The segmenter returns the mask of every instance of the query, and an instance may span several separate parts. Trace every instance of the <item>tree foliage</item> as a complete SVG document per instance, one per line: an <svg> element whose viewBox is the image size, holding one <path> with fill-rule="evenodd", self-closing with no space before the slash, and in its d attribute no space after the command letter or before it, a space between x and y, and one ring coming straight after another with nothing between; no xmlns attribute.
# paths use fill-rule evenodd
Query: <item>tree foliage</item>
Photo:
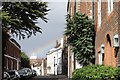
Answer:
<svg viewBox="0 0 120 80"><path fill-rule="evenodd" d="M24 53L26 52L22 52L20 53L21 57L21 67L26 68L30 68L30 61L29 57Z"/></svg>
<svg viewBox="0 0 120 80"><path fill-rule="evenodd" d="M95 41L94 39L95 35L94 30L94 24L93 20L89 19L88 16L84 15L86 14L77 13L73 16L68 15L66 20L67 22L67 26L65 31L65 35L68 37L67 42L68 44L72 46L72 50L75 55L77 59L80 64L86 65L94 63L94 41Z"/></svg>
<svg viewBox="0 0 120 80"><path fill-rule="evenodd" d="M48 7L46 2L2 2L2 11L0 11L0 20L2 20L2 69L4 72L4 55L5 51L6 41L9 40L10 37L8 32L10 32L13 36L15 35L20 38L19 39L23 38L23 39L27 37L28 38L32 36L34 34L35 36L37 32L42 33L40 26L38 26L36 25L38 17L39 18L43 20L43 21L47 22L47 17L46 19L47 12L51 9L46 8ZM26 65L28 63L24 63L25 58L21 59L23 63L22 66ZM2 75L3 77L3 74Z"/></svg>
<svg viewBox="0 0 120 80"><path fill-rule="evenodd" d="M75 70L72 74L72 80L120 80L120 74L118 72L120 69L120 68L115 68L107 66L97 65L94 65L90 66L86 66L82 68Z"/></svg>
<svg viewBox="0 0 120 80"><path fill-rule="evenodd" d="M5 29L10 30L13 35L19 36L20 39L22 36L23 40L26 36L29 37L33 34L36 35L37 32L40 32L41 34L41 29L40 27L36 25L38 17L39 19L40 17L43 21L47 22L47 17L46 19L47 12L50 10L46 8L48 7L47 6L46 2L3 2L2 4L2 8L1 17L0 17L2 20L2 27L3 31Z"/></svg>

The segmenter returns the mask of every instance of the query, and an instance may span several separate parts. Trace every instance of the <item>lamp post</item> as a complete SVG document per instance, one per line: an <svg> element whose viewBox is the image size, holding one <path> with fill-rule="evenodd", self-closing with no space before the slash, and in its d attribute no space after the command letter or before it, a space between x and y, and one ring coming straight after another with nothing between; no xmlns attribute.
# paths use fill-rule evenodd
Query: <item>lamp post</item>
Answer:
<svg viewBox="0 0 120 80"><path fill-rule="evenodd" d="M55 74L55 55L54 57L54 76Z"/></svg>

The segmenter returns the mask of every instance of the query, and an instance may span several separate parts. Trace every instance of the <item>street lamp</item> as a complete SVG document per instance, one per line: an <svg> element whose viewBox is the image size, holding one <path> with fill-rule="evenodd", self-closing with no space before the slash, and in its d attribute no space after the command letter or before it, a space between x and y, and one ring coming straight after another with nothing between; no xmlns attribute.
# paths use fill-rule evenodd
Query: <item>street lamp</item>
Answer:
<svg viewBox="0 0 120 80"><path fill-rule="evenodd" d="M55 74L55 55L54 57L54 76Z"/></svg>

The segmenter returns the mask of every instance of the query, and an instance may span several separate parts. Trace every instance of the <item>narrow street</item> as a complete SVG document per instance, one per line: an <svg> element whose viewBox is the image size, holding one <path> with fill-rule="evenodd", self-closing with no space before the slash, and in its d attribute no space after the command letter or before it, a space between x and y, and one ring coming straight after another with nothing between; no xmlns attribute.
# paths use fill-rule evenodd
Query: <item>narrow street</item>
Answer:
<svg viewBox="0 0 120 80"><path fill-rule="evenodd" d="M11 0L0 0L0 16L1 34L0 63L0 80L94 80L120 80L120 0L35 0L33 1L25 0L22 2L18 0L14 2Z"/></svg>
<svg viewBox="0 0 120 80"><path fill-rule="evenodd" d="M63 75L57 75L55 76L36 76L30 79L31 80L71 80L66 77L68 76Z"/></svg>

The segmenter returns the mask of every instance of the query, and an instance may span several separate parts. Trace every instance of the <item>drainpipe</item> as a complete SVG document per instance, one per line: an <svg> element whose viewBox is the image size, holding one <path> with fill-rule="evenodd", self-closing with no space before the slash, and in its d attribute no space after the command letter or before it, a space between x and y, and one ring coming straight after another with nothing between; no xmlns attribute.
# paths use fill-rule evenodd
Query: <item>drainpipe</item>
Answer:
<svg viewBox="0 0 120 80"><path fill-rule="evenodd" d="M74 5L75 3L74 8L74 16L76 13L76 0L75 0Z"/></svg>
<svg viewBox="0 0 120 80"><path fill-rule="evenodd" d="M77 4L76 0L74 0L74 17L76 14L76 2ZM75 55L73 55L73 63L74 61L73 66L74 71L75 69Z"/></svg>
<svg viewBox="0 0 120 80"><path fill-rule="evenodd" d="M94 0L92 0L92 19L94 19Z"/></svg>
<svg viewBox="0 0 120 80"><path fill-rule="evenodd" d="M4 67L3 62L4 64L3 57L4 57L2 51L2 46L1 44L0 47L0 80L2 80ZM2 29L2 27L0 30L0 41L2 45ZM2 12L1 7L2 9L2 2L0 0L0 12ZM2 20L0 20L0 26L2 26Z"/></svg>
<svg viewBox="0 0 120 80"><path fill-rule="evenodd" d="M70 46L68 46L68 78L70 78L70 70L71 72L70 67Z"/></svg>

